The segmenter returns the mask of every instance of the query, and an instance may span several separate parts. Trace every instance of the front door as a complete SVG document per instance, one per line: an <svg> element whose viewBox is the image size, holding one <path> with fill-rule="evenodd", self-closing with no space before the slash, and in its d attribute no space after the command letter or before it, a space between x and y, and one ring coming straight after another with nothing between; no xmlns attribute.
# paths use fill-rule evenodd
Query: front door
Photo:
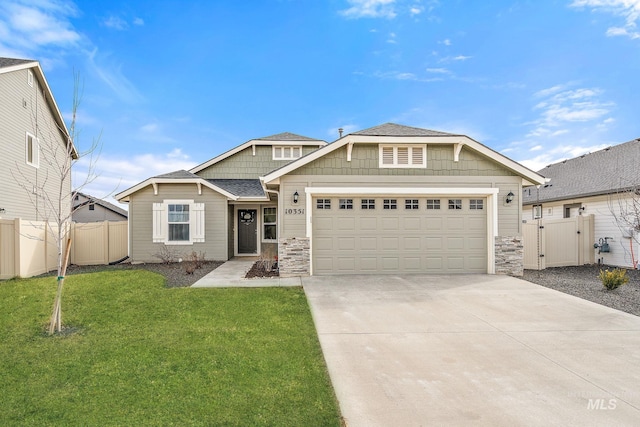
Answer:
<svg viewBox="0 0 640 427"><path fill-rule="evenodd" d="M237 226L238 254L257 254L257 209L240 209L237 211L238 219Z"/></svg>

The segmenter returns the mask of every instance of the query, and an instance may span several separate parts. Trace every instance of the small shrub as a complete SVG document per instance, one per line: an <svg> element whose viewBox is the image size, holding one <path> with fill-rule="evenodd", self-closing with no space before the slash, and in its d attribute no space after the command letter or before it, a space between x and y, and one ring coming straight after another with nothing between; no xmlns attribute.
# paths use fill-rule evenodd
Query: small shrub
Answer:
<svg viewBox="0 0 640 427"><path fill-rule="evenodd" d="M625 269L619 269L617 268L611 271L607 270L600 270L599 277L602 282L604 287L608 290L613 290L629 282L629 278Z"/></svg>
<svg viewBox="0 0 640 427"><path fill-rule="evenodd" d="M162 245L156 253L151 256L160 259L163 264L167 264L175 262L180 258L180 252L176 249L170 248L164 245Z"/></svg>

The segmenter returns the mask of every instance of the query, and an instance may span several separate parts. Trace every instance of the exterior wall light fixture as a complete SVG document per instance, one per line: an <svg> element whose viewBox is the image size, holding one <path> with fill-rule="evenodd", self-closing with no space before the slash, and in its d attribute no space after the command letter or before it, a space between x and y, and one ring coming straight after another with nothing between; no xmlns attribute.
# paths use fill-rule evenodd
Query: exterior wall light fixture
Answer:
<svg viewBox="0 0 640 427"><path fill-rule="evenodd" d="M299 198L299 194L296 190L293 194L293 203L296 204L298 203Z"/></svg>
<svg viewBox="0 0 640 427"><path fill-rule="evenodd" d="M515 196L513 192L511 190L506 196L505 200L507 204L511 203L514 199Z"/></svg>

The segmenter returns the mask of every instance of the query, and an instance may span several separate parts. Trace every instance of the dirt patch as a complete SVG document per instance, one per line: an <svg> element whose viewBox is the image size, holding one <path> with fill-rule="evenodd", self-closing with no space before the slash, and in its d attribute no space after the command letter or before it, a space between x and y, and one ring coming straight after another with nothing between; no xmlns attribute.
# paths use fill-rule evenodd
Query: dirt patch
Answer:
<svg viewBox="0 0 640 427"><path fill-rule="evenodd" d="M167 287L188 287L213 270L224 263L221 261L204 261L201 268L193 269L192 273L188 274L186 270L191 270L189 262L175 263L150 263L140 264L122 263L115 265L82 266L70 265L67 270L67 275L87 273L102 271L120 270L143 269L157 273L165 277Z"/></svg>
<svg viewBox="0 0 640 427"><path fill-rule="evenodd" d="M279 277L279 272L276 264L273 269L269 270L265 269L265 263L261 261L256 261L246 275L245 278L262 278L275 277Z"/></svg>
<svg viewBox="0 0 640 427"><path fill-rule="evenodd" d="M627 270L630 282L614 290L606 290L599 278L600 269L612 269L616 267L589 265L585 266L548 268L540 271L530 270L525 270L523 278L528 281L616 309L640 316L640 270Z"/></svg>

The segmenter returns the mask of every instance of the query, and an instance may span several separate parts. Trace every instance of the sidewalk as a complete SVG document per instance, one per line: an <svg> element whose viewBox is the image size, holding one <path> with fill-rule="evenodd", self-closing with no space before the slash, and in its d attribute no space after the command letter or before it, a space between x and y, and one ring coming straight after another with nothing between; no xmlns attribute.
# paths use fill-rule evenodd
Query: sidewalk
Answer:
<svg viewBox="0 0 640 427"><path fill-rule="evenodd" d="M281 278L277 277L263 278L256 278L246 279L245 276L257 260L254 256L249 258L233 258L212 271L192 285L192 287L273 287L296 286L302 286L301 277Z"/></svg>

